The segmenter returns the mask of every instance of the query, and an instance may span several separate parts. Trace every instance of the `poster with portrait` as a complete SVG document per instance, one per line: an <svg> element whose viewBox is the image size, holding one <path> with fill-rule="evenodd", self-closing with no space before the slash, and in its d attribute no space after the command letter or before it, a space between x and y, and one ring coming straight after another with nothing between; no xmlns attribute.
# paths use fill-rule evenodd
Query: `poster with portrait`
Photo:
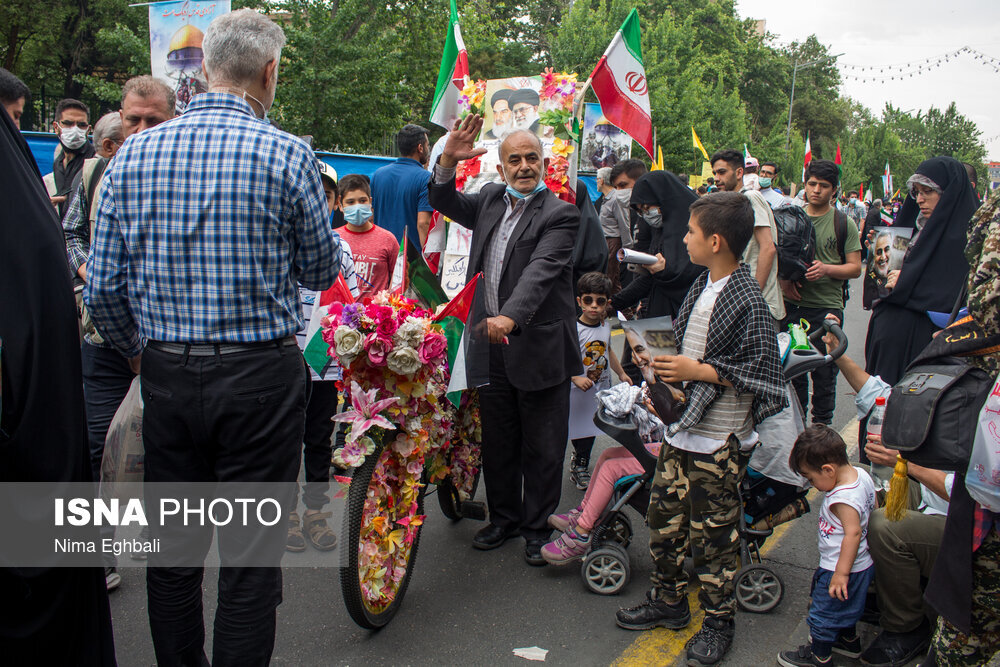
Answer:
<svg viewBox="0 0 1000 667"><path fill-rule="evenodd" d="M205 31L212 20L230 11L231 0L194 1L186 0L159 2L149 6L150 59L152 75L168 83L176 93L176 114L183 114L194 95L208 91L202 67L203 56L202 45Z"/></svg>
<svg viewBox="0 0 1000 667"><path fill-rule="evenodd" d="M911 238L912 228L880 227L871 228L875 233L868 252L868 259L863 286L863 308L870 309L879 300L886 297L891 290L886 286L891 272L900 270Z"/></svg>
<svg viewBox="0 0 1000 667"><path fill-rule="evenodd" d="M651 364L656 357L678 355L676 336L670 316L665 316L633 320L626 320L620 312L619 319L637 365L646 383L649 398L661 420L666 424L670 424L677 420L682 413L685 399L683 389L679 385L660 382L654 373Z"/></svg>
<svg viewBox="0 0 1000 667"><path fill-rule="evenodd" d="M579 171L592 172L604 167L613 167L620 162L630 158L632 143L631 137L608 121L603 114L598 103L586 103L585 108L584 123L582 127Z"/></svg>

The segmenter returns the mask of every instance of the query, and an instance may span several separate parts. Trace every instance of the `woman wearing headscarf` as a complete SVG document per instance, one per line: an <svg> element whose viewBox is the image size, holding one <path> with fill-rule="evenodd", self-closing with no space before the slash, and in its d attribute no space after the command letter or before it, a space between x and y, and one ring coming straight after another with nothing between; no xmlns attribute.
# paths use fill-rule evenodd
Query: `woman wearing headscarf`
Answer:
<svg viewBox="0 0 1000 667"><path fill-rule="evenodd" d="M54 495L62 482L91 482L84 411L79 335L70 272L62 232L27 144L5 111L0 110L0 181L4 189L4 204L0 211L0 351L2 366L0 418L0 507L14 525L29 525L41 516L39 507L12 499L18 482L46 483ZM0 590L4 591L0 612L0 662L7 664L104 666L116 664L109 602L102 568L50 567L0 567ZM19 540L17 535L5 534L3 540Z"/></svg>
<svg viewBox="0 0 1000 667"><path fill-rule="evenodd" d="M611 298L611 307L618 312L629 308L648 297L648 305L643 315L647 317L669 316L675 317L690 287L703 269L691 263L683 239L687 232L690 205L698 196L671 172L659 170L644 174L634 183L630 201L631 208L639 214L651 230L648 253L655 253L662 259L657 265L641 268L628 285ZM622 357L623 367L637 387L643 378L632 361L631 349L627 342Z"/></svg>
<svg viewBox="0 0 1000 667"><path fill-rule="evenodd" d="M612 306L617 310L623 310L648 297L649 301L645 317L668 315L675 317L690 287L703 269L691 263L683 239L687 232L690 204L697 200L697 195L672 173L667 171L654 171L642 175L633 185L630 206L639 213L652 230L649 253L662 255L662 262L644 269L620 292L612 300Z"/></svg>
<svg viewBox="0 0 1000 667"><path fill-rule="evenodd" d="M907 366L931 340L936 328L927 312L950 312L959 296L968 272L965 250L968 224L978 206L969 178L961 162L949 157L937 157L922 162L907 182L908 194L893 227L913 227L914 231L900 271L891 271L887 285L891 290L886 297L875 303L869 326L865 349L868 372L891 384L898 382Z"/></svg>

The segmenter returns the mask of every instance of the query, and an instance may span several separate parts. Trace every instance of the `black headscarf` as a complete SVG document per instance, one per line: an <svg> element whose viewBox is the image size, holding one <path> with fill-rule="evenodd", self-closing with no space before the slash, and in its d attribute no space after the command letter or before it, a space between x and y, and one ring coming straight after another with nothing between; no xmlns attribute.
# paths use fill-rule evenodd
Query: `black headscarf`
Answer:
<svg viewBox="0 0 1000 667"><path fill-rule="evenodd" d="M580 226L572 257L573 265L573 284L574 290L579 279L583 274L594 271L603 273L607 270L608 248L598 216L597 210L587 194L582 182L577 181L577 199L576 204L580 212Z"/></svg>
<svg viewBox="0 0 1000 667"><path fill-rule="evenodd" d="M661 253L666 261L666 268L654 276L657 283L663 287L682 290L684 295L704 268L691 264L683 239L687 232L690 205L697 200L697 195L670 171L657 170L643 175L634 183L630 205L645 204L658 207L662 215L662 227L653 230L653 238L649 250L650 254Z"/></svg>
<svg viewBox="0 0 1000 667"><path fill-rule="evenodd" d="M70 273L61 229L27 145L6 112L0 111L0 179L5 195L0 212L0 337L2 344L2 411L0 415L0 482L85 482L91 480L84 412L79 334ZM115 665L111 620L103 572L98 568L0 569L0 588L5 592L0 611L0 645L4 646L3 660L15 664ZM24 507L7 497L2 509L26 522L38 514L38 507Z"/></svg>
<svg viewBox="0 0 1000 667"><path fill-rule="evenodd" d="M931 216L924 224L915 241L911 241L905 257L897 284L884 301L916 311L950 312L968 275L968 265L964 254L969 222L979 206L963 164L951 157L935 157L920 164L915 173L925 176L941 188L940 199ZM913 228L920 212L915 199L908 194L893 226Z"/></svg>

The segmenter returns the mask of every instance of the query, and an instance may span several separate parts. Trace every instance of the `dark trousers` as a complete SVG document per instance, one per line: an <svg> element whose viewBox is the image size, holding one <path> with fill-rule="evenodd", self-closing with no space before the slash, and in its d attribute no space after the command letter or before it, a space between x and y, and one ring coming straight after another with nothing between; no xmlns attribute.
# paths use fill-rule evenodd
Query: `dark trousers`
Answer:
<svg viewBox="0 0 1000 667"><path fill-rule="evenodd" d="M295 482L301 461L308 375L298 347L271 345L250 351L207 357L175 355L148 346L143 355L141 376L144 408L145 482ZM277 607L283 598L280 568L222 566L219 573L218 606L214 623L213 665L268 665L274 646ZM157 663L162 666L209 665L203 646L205 636L202 601L203 567L156 567L158 558L151 556L147 576L148 614ZM276 553L259 553L260 560L280 558L288 525L279 521L264 545ZM231 527L218 527L219 550L244 546ZM213 537L211 524L194 538L206 554ZM162 528L153 523L150 537L155 539ZM259 542L246 548L260 548Z"/></svg>
<svg viewBox="0 0 1000 667"><path fill-rule="evenodd" d="M839 370L835 364L829 364L818 369L807 375L802 375L792 381L804 415L809 414L809 378L812 378L812 407L811 416L813 423L832 424L836 399L836 387ZM808 308L800 307L785 301L786 316L782 323L782 331L787 330L788 323L797 323L804 318L809 324L809 331L814 332L822 327L823 321L827 314L832 314L844 322L843 310L824 308Z"/></svg>
<svg viewBox="0 0 1000 667"><path fill-rule="evenodd" d="M575 458L578 464L585 464L589 465L592 449L595 442L595 437L590 437L574 439L571 442L574 449Z"/></svg>
<svg viewBox="0 0 1000 667"><path fill-rule="evenodd" d="M336 384L331 381L313 381L306 409L303 459L306 483L303 489L303 502L308 510L320 510L328 502L327 493L329 489L330 472L332 453L332 437L335 425L332 419L338 408L338 395Z"/></svg>
<svg viewBox="0 0 1000 667"><path fill-rule="evenodd" d="M483 474L491 523L504 528L520 527L522 536L528 539L546 539L551 533L546 518L557 509L561 492L562 471L568 432L570 379L556 386L536 391L519 390L509 383L500 345L490 345L490 384L480 390L483 442Z"/></svg>
<svg viewBox="0 0 1000 667"><path fill-rule="evenodd" d="M81 347L81 356L86 413L91 466L95 483L100 480L100 470L107 433L115 414L127 394L134 376L126 359L114 349L99 347L84 341Z"/></svg>

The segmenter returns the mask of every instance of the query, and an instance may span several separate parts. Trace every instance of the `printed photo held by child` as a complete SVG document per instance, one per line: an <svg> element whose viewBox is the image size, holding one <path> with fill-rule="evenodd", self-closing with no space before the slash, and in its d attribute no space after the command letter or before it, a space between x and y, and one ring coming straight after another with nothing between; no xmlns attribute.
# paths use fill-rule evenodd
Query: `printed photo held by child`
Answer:
<svg viewBox="0 0 1000 667"><path fill-rule="evenodd" d="M738 522L742 506L738 486L745 473L750 450L757 442L756 425L788 404L771 314L757 281L740 259L753 233L754 215L749 199L738 193L711 193L691 204L685 244L692 262L707 268L692 285L673 325L680 354L655 356L652 366L661 382L683 383L688 400L678 421L670 425L666 441L659 454L647 519L650 529L650 550L655 564L651 589L643 603L618 611L616 621L620 628L635 630L663 627L680 630L691 622L687 591L688 577L683 564L690 552L694 557L700 585L699 601L706 615L701 629L686 643L688 665L714 665L723 660L733 641L736 605L733 576L740 569Z"/></svg>
<svg viewBox="0 0 1000 667"><path fill-rule="evenodd" d="M611 387L611 370L615 373L621 381L632 384L611 347L611 328L606 319L606 306L611 296L611 282L604 273L590 272L580 277L577 287L578 291L577 302L582 312L578 319L577 328L584 367L584 375L572 377L573 386L570 397L569 437L574 449L571 461L571 479L579 490L587 489L590 479L590 458L595 438L599 431L592 420L597 407L596 393Z"/></svg>
<svg viewBox="0 0 1000 667"><path fill-rule="evenodd" d="M830 664L832 651L855 657L861 653L861 644L855 628L864 611L867 592L875 573L874 563L868 549L867 534L870 516L877 506L874 482L866 470L850 464L845 443L837 432L825 425L817 424L806 429L795 442L790 458L791 468L808 479L812 486L826 494L819 511L818 532L820 563L812 578L809 611L807 621L812 642L778 654L777 663L785 667L805 667Z"/></svg>

